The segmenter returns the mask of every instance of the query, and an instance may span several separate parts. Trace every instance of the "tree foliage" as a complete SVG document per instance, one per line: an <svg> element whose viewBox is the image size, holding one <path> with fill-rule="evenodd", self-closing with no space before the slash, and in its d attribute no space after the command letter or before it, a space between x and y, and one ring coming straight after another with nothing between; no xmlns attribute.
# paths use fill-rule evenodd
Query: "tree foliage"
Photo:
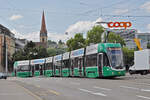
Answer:
<svg viewBox="0 0 150 100"><path fill-rule="evenodd" d="M36 47L35 43L33 43L32 41L28 43L24 48L25 49L21 49L17 51L13 54L13 61L24 60L37 59L47 57L48 55L46 48L45 48L41 46Z"/></svg>
<svg viewBox="0 0 150 100"><path fill-rule="evenodd" d="M69 51L81 48L85 47L85 39L83 37L82 33L77 33L74 37L74 38L69 39L66 44L67 44L68 48L68 52Z"/></svg>
<svg viewBox="0 0 150 100"><path fill-rule="evenodd" d="M134 63L134 50L131 49L131 50L126 47L123 47L122 50L123 50L124 60L124 64L126 67L128 71L129 66L132 66Z"/></svg>
<svg viewBox="0 0 150 100"><path fill-rule="evenodd" d="M104 31L104 28L100 26L94 26L92 29L87 32L86 44L89 45L90 43L97 44L95 43L100 43L101 41L101 36Z"/></svg>
<svg viewBox="0 0 150 100"><path fill-rule="evenodd" d="M150 43L147 43L147 48L150 49Z"/></svg>
<svg viewBox="0 0 150 100"><path fill-rule="evenodd" d="M118 35L112 32L110 32L108 36L107 42L112 43L119 43L123 46L125 46L125 42L123 38L121 37L119 36L121 35ZM106 37L105 36L105 38L106 38Z"/></svg>

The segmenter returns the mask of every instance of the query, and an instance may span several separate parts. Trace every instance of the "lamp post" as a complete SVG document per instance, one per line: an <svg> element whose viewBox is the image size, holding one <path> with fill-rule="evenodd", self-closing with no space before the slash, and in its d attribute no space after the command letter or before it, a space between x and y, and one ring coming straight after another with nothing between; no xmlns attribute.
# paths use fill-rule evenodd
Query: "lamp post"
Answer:
<svg viewBox="0 0 150 100"><path fill-rule="evenodd" d="M6 35L5 34L7 32L4 32L4 45L3 44L4 50L4 63L5 69L5 73L8 74L8 60L7 47Z"/></svg>
<svg viewBox="0 0 150 100"><path fill-rule="evenodd" d="M107 42L110 31L111 33L110 29L106 28L105 29L105 30L102 35L101 39L104 40L101 42L106 43ZM96 24L101 25L101 24L105 25L109 23L107 22L96 22Z"/></svg>

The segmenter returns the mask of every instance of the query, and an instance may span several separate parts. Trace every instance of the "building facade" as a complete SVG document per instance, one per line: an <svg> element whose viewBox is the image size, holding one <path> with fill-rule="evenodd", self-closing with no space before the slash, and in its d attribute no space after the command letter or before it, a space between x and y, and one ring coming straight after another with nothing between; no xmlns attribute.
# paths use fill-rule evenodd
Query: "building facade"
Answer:
<svg viewBox="0 0 150 100"><path fill-rule="evenodd" d="M26 44L27 46L28 40L24 39L15 38L15 45L16 51L17 51L24 48L25 46Z"/></svg>
<svg viewBox="0 0 150 100"><path fill-rule="evenodd" d="M144 50L145 49L147 48L147 44L150 43L150 33L138 33L137 30L133 29L114 29L110 30L110 29L106 31L109 31L113 32L121 36L125 41L126 45L129 49L133 49L137 48L135 41L134 43L134 38L136 38L140 40L141 46Z"/></svg>
<svg viewBox="0 0 150 100"><path fill-rule="evenodd" d="M11 31L2 25L0 25L0 72L4 72L5 70L5 64L6 50L6 46L7 48L7 54L8 60L9 62L12 58L13 53L14 55L15 49L15 41L14 34L10 32Z"/></svg>

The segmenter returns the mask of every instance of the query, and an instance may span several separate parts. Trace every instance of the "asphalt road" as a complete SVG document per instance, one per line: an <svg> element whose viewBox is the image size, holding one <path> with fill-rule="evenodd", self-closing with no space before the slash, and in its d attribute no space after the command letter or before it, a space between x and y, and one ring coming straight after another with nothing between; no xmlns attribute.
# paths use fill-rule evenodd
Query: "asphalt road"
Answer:
<svg viewBox="0 0 150 100"><path fill-rule="evenodd" d="M4 98L2 100L53 100L150 100L150 75L143 75L145 76L137 75L132 75L132 76L127 74L126 76L113 79L99 79L79 78L66 78L56 77L47 78L43 77L23 78L19 78L13 77L15 78L10 78L7 80L0 80L0 98ZM24 99L18 99L20 98L18 97L22 98ZM14 98L17 96L17 99Z"/></svg>

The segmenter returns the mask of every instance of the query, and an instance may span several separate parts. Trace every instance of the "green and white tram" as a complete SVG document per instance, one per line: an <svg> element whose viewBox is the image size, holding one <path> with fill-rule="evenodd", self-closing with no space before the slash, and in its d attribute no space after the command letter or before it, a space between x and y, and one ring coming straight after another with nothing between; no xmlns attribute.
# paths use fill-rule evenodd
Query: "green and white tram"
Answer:
<svg viewBox="0 0 150 100"><path fill-rule="evenodd" d="M30 65L30 61L28 60L24 60L22 61L16 61L14 64L14 73L15 75L13 76L22 77L30 77L31 75L30 68L31 70L29 63Z"/></svg>
<svg viewBox="0 0 150 100"><path fill-rule="evenodd" d="M121 47L122 46L118 43L101 43L89 46L88 46L85 48L78 49L73 51L51 57L40 59L35 59L30 61L28 60L25 65L25 69L23 64L22 66L24 67L15 67L14 69L17 70L17 76L23 76L23 75L27 77L30 76L35 76L44 75L49 77L54 76L70 77L68 76L77 77L88 77L92 78L103 77L111 77L124 76L125 74L125 68L123 64L123 55ZM19 63L23 63L23 61L18 61L14 63L14 65L19 66ZM30 66L31 64L31 68Z"/></svg>

